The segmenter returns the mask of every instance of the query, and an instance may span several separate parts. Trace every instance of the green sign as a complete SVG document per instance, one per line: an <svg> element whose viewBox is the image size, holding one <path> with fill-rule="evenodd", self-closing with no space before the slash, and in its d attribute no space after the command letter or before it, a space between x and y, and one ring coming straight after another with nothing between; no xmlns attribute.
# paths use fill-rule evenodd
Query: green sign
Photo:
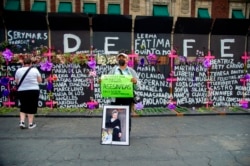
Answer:
<svg viewBox="0 0 250 166"><path fill-rule="evenodd" d="M101 79L101 93L102 97L112 97L117 98L115 97L128 98L133 97L133 84L131 81L132 76L124 75L103 75Z"/></svg>

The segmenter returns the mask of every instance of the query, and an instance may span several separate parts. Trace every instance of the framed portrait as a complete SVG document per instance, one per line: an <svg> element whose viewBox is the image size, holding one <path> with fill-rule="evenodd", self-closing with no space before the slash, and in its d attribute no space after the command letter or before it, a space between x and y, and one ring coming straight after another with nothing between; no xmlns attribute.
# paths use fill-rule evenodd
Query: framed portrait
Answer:
<svg viewBox="0 0 250 166"><path fill-rule="evenodd" d="M103 107L103 115L101 133L101 144L106 145L129 145L129 106L111 105L107 105Z"/></svg>

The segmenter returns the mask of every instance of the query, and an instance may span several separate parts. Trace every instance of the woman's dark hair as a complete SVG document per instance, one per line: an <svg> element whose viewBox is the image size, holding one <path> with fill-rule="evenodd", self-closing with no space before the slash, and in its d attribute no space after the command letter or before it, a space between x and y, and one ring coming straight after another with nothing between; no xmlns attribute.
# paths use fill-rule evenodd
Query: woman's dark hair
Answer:
<svg viewBox="0 0 250 166"><path fill-rule="evenodd" d="M31 64L32 62L30 58L26 58L23 60L23 64Z"/></svg>

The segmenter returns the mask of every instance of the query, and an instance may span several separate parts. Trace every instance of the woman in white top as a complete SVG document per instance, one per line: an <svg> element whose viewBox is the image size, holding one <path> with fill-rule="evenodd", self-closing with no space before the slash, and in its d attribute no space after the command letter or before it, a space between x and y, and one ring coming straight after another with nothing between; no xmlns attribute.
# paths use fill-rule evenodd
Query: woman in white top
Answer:
<svg viewBox="0 0 250 166"><path fill-rule="evenodd" d="M28 117L28 124L29 124L28 128L31 129L36 127L36 125L34 122L34 116L37 112L38 103L39 95L39 85L42 81L41 75L37 68L33 67L32 66L32 62L30 58L25 58L23 61L23 67L22 67L18 69L17 70L15 74L15 80L17 84L18 84L25 72L31 67L32 67L28 72L18 89L18 95L20 103L20 123L19 125L21 129L25 129L25 122L26 114Z"/></svg>

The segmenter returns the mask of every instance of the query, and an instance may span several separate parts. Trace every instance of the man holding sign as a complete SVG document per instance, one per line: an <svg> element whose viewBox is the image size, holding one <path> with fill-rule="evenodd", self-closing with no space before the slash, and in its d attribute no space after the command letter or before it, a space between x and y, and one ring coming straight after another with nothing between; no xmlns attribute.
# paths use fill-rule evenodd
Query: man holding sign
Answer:
<svg viewBox="0 0 250 166"><path fill-rule="evenodd" d="M129 107L130 112L129 123L129 131L131 131L131 112L132 106L134 103L134 90L138 88L140 84L138 76L135 70L127 65L129 60L128 55L124 53L121 53L117 55L117 57L118 65L114 66L108 74L109 75L103 75L102 78L102 82L101 89L103 98L104 97L111 97L115 98L115 102L112 103L112 105L128 105Z"/></svg>

